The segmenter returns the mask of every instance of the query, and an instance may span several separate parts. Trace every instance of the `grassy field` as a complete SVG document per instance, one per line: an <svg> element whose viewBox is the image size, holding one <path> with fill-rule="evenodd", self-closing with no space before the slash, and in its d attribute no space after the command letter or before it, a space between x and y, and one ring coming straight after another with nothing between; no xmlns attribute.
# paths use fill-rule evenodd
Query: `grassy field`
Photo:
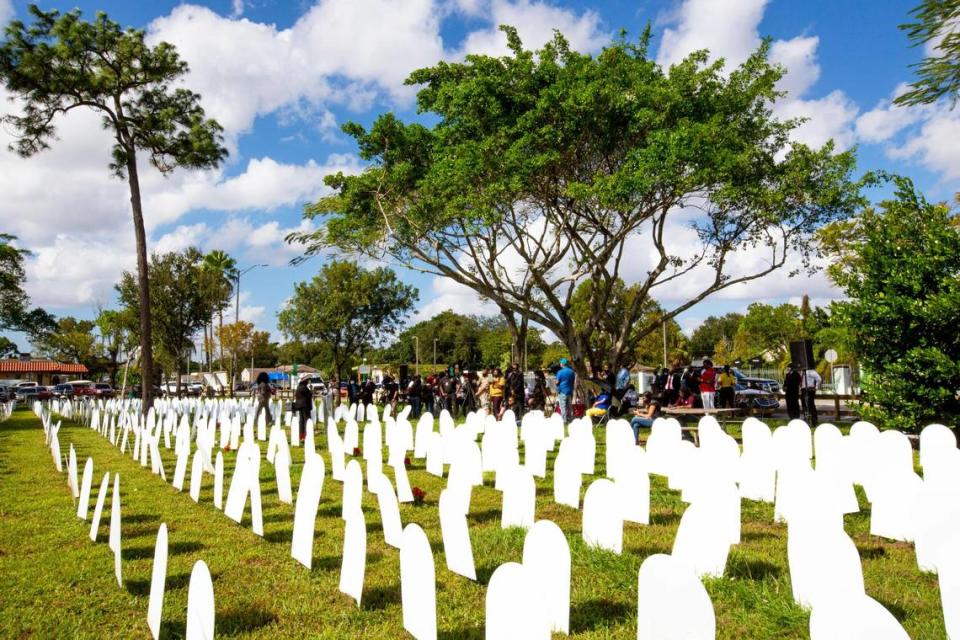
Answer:
<svg viewBox="0 0 960 640"><path fill-rule="evenodd" d="M293 506L278 502L271 464L261 464L265 536L261 539L250 531L248 507L241 527L212 506L212 476L206 475L199 505L153 475L88 428L64 421L59 438L64 455L75 445L80 471L88 455L94 458L94 497L104 471L120 472L124 587L118 588L106 539L109 528L109 496L97 544L88 540L89 521L79 521L64 475L57 473L47 451L39 420L22 409L0 425L0 638L147 638L146 612L156 531L166 521L170 546L162 637L183 637L189 576L194 561L204 559L214 578L217 636L252 638L403 638L398 551L384 544L375 497L364 491L363 505L368 525L367 569L361 608L338 590L343 525L340 516L341 484L326 478L318 515L312 572L290 558ZM587 548L580 539L580 512L552 502L552 477L538 483L536 518L554 520L568 536L572 557L571 636L578 639L636 638L637 572L645 556L669 552L684 505L661 477L652 476L651 525L625 524L623 555ZM786 527L773 523L773 506L743 501L743 542L731 549L725 577L705 582L716 611L718 638L808 638L808 614L792 602L786 554ZM409 481L428 493L425 506L401 505L402 521L422 524L433 546L437 571L438 630L441 638L484 638L484 588L497 565L522 559L523 530L500 528L500 497L489 476L485 487L475 489L469 523L479 581L472 583L445 568L436 503L444 482L426 473L422 462L415 462ZM882 603L901 621L913 640L945 639L936 577L919 573L911 545L889 542L870 536L867 509L846 519L846 528L860 549L867 593ZM295 491L302 466L302 449L296 448L291 472ZM597 474L603 474L604 438L598 430ZM163 450L167 478L173 478L173 451ZM226 492L235 454L226 455ZM325 453L325 439L318 434L317 449Z"/></svg>

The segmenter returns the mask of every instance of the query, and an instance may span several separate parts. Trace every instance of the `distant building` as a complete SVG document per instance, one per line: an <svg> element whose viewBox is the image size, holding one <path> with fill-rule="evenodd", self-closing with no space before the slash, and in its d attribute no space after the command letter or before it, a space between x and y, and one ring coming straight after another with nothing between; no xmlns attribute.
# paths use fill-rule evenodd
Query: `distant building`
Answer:
<svg viewBox="0 0 960 640"><path fill-rule="evenodd" d="M51 385L66 382L72 379L82 378L90 372L85 365L77 363L62 363L57 361L45 359L0 359L0 379L17 380L30 380L42 385Z"/></svg>

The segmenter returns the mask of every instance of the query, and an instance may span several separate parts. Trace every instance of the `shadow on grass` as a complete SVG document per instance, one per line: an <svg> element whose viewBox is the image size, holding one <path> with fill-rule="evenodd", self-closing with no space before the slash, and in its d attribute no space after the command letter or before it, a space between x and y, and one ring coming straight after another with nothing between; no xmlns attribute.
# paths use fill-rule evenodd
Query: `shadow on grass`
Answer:
<svg viewBox="0 0 960 640"><path fill-rule="evenodd" d="M280 512L276 513L266 514L263 517L263 523L286 522L292 522L293 518L293 514L286 512Z"/></svg>
<svg viewBox="0 0 960 640"><path fill-rule="evenodd" d="M124 584L128 592L136 596L149 596L151 585L151 580L126 580ZM184 573L166 577L165 584L165 590L168 591L182 589L189 586L190 577L191 573Z"/></svg>
<svg viewBox="0 0 960 640"><path fill-rule="evenodd" d="M293 530L292 529L285 529L266 533L263 537L264 540L273 543L291 543Z"/></svg>
<svg viewBox="0 0 960 640"><path fill-rule="evenodd" d="M483 628L471 627L458 629L448 630L438 629L437 640L483 640L485 637L485 631Z"/></svg>
<svg viewBox="0 0 960 640"><path fill-rule="evenodd" d="M778 578L782 573L782 568L778 566L768 562L760 560L751 560L735 557L731 557L724 575L729 578L761 581L767 578Z"/></svg>
<svg viewBox="0 0 960 640"><path fill-rule="evenodd" d="M256 605L249 605L228 609L222 612L218 611L216 618L216 633L218 637L239 635L252 632L275 623L278 619L276 615Z"/></svg>
<svg viewBox="0 0 960 640"><path fill-rule="evenodd" d="M155 553L155 546L146 546L144 547L133 547L122 550L121 555L124 560L133 560L153 558ZM204 544L197 542L179 542L168 545L168 555L177 555L195 552L205 548Z"/></svg>
<svg viewBox="0 0 960 640"><path fill-rule="evenodd" d="M600 599L591 599L572 606L570 612L570 633L574 634L591 631L604 624L624 619L633 612L634 608L624 603Z"/></svg>
<svg viewBox="0 0 960 640"><path fill-rule="evenodd" d="M673 511L668 512L659 512L650 512L649 525L671 525L679 522L681 515Z"/></svg>
<svg viewBox="0 0 960 640"><path fill-rule="evenodd" d="M364 591L362 598L363 609L380 610L384 609L391 604L399 604L401 601L401 588L399 582L388 586L375 588Z"/></svg>
<svg viewBox="0 0 960 640"><path fill-rule="evenodd" d="M499 520L501 516L501 510L497 509L488 509L488 510L472 513L468 515L468 520L477 523L482 523Z"/></svg>
<svg viewBox="0 0 960 640"><path fill-rule="evenodd" d="M314 556L312 563L312 568L322 570L338 570L341 568L342 560L341 556L326 556L318 557Z"/></svg>
<svg viewBox="0 0 960 640"><path fill-rule="evenodd" d="M160 518L158 514L134 514L130 515L124 515L122 519L124 523L144 523L159 522Z"/></svg>
<svg viewBox="0 0 960 640"><path fill-rule="evenodd" d="M886 549L882 546L877 545L877 546L858 547L858 551L861 559L874 559L886 556Z"/></svg>

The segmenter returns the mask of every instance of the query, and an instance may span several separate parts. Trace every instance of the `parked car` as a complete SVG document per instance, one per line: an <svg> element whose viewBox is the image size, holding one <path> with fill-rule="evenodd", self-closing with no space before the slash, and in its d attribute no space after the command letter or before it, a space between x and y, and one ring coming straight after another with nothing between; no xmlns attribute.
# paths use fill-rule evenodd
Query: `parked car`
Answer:
<svg viewBox="0 0 960 640"><path fill-rule="evenodd" d="M53 391L53 387L47 386L37 386L38 390L37 399L42 400L49 400L54 396Z"/></svg>
<svg viewBox="0 0 960 640"><path fill-rule="evenodd" d="M84 380L74 380L69 383L72 387L74 396L96 396L96 389L94 381Z"/></svg>
<svg viewBox="0 0 960 640"><path fill-rule="evenodd" d="M738 369L732 369L736 379L735 392L737 405L746 409L751 408L766 411L772 411L780 408L780 401L778 395L780 391L780 384L775 380L763 378L748 377Z"/></svg>
<svg viewBox="0 0 960 640"><path fill-rule="evenodd" d="M34 385L19 386L15 391L16 399L22 401L29 401L38 399L39 390L38 386L34 384Z"/></svg>
<svg viewBox="0 0 960 640"><path fill-rule="evenodd" d="M24 380L17 383L16 387L20 388L25 387L35 387L39 384L35 381Z"/></svg>
<svg viewBox="0 0 960 640"><path fill-rule="evenodd" d="M115 392L111 385L106 383L96 383L94 386L95 395L100 398L111 398L115 396Z"/></svg>
<svg viewBox="0 0 960 640"><path fill-rule="evenodd" d="M75 394L73 386L74 385L67 383L56 385L53 390L53 396L60 398L72 398Z"/></svg>
<svg viewBox="0 0 960 640"><path fill-rule="evenodd" d="M8 386L4 385L0 385L0 402L7 402L11 400L15 399L15 394L13 390Z"/></svg>
<svg viewBox="0 0 960 640"><path fill-rule="evenodd" d="M300 380L306 379L308 387L314 395L326 393L326 384L322 377L318 374L309 374L300 378Z"/></svg>

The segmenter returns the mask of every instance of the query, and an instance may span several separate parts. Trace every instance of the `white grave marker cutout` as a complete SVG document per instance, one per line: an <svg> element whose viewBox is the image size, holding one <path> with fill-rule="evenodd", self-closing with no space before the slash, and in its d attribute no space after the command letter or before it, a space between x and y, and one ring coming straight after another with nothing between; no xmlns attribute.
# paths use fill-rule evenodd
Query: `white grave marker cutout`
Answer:
<svg viewBox="0 0 960 640"><path fill-rule="evenodd" d="M258 536L263 536L263 529L262 508L259 479L260 449L252 440L248 440L240 447L224 513L237 523L241 522L248 496L251 504L252 529Z"/></svg>
<svg viewBox="0 0 960 640"><path fill-rule="evenodd" d="M402 541L402 525L398 502L389 479L381 474L376 481L375 492L377 496L385 542L389 545L399 549Z"/></svg>
<svg viewBox="0 0 960 640"><path fill-rule="evenodd" d="M224 461L222 452L218 452L215 465L214 480L214 507L218 509L223 509L223 489L224 467Z"/></svg>
<svg viewBox="0 0 960 640"><path fill-rule="evenodd" d="M839 600L826 600L813 609L810 618L810 640L816 640L911 640L895 617L882 605L868 596L861 595Z"/></svg>
<svg viewBox="0 0 960 640"><path fill-rule="evenodd" d="M365 572L367 537L365 517L361 509L356 509L351 511L345 520L344 531L344 542L339 587L341 592L352 597L359 607L361 603Z"/></svg>
<svg viewBox="0 0 960 640"><path fill-rule="evenodd" d="M159 639L164 596L168 554L168 537L166 523L161 523L157 535L151 581L147 619L148 626L155 640Z"/></svg>
<svg viewBox="0 0 960 640"><path fill-rule="evenodd" d="M582 525L582 533L584 541L587 545L600 547L616 553L621 553L623 525L622 510L619 504L616 487L612 481L605 479L598 479L591 483L586 492L584 498Z"/></svg>
<svg viewBox="0 0 960 640"><path fill-rule="evenodd" d="M214 594L211 576L208 568L204 561L200 560L196 562L192 570L189 586L188 597L186 631L186 640L210 640L214 639L215 621L215 609Z"/></svg>
<svg viewBox="0 0 960 640"><path fill-rule="evenodd" d="M353 458L347 465L345 471L345 477L342 492L342 519L346 520L353 510L357 510L361 509L362 491L363 482L362 471L359 462Z"/></svg>
<svg viewBox="0 0 960 640"><path fill-rule="evenodd" d="M514 526L528 528L533 525L535 517L535 507L536 487L533 477L529 471L522 467L516 467L506 472L508 474L505 481L503 491L501 527L506 528Z"/></svg>
<svg viewBox="0 0 960 640"><path fill-rule="evenodd" d="M100 521L109 485L109 472L106 472L103 477L94 510L89 537L94 543L97 539Z"/></svg>
<svg viewBox="0 0 960 640"><path fill-rule="evenodd" d="M279 501L291 505L293 501L290 474L290 453L285 449L281 448L276 454L275 459L275 469L278 497Z"/></svg>
<svg viewBox="0 0 960 640"><path fill-rule="evenodd" d="M190 497L194 502L198 502L201 488L204 469L204 461L202 453L198 450L193 456L190 481Z"/></svg>
<svg viewBox="0 0 960 640"><path fill-rule="evenodd" d="M485 636L487 640L499 640L507 638L521 638L525 640L550 640L550 626L536 584L531 578L527 569L519 563L508 562L501 565L493 572L488 585L486 597L486 615Z"/></svg>
<svg viewBox="0 0 960 640"><path fill-rule="evenodd" d="M77 512L77 517L86 520L89 509L89 501L91 489L93 470L93 459L88 457L84 467L79 497Z"/></svg>
<svg viewBox="0 0 960 640"><path fill-rule="evenodd" d="M638 640L714 640L716 631L716 624L713 606L708 594L698 578L688 566L669 555L655 554L648 557L641 565L638 576Z"/></svg>
<svg viewBox="0 0 960 640"><path fill-rule="evenodd" d="M531 527L525 538L523 552L523 565L527 570L534 590L541 594L544 609L551 629L555 632L569 634L571 557L568 543L561 529L553 522L546 520L539 520Z"/></svg>
<svg viewBox="0 0 960 640"><path fill-rule="evenodd" d="M439 516L446 563L449 570L471 580L476 580L475 567L466 514L462 512L460 502L447 490L442 490L439 497Z"/></svg>
<svg viewBox="0 0 960 640"><path fill-rule="evenodd" d="M419 525L411 522L404 530L400 553L401 595L404 628L417 640L437 640L436 590L435 569L433 556L427 536Z"/></svg>
<svg viewBox="0 0 960 640"><path fill-rule="evenodd" d="M118 586L122 586L121 545L121 511L120 496L119 473L115 473L114 478L111 508L111 513L110 528L108 542L108 547L114 551L114 565Z"/></svg>
<svg viewBox="0 0 960 640"><path fill-rule="evenodd" d="M291 556L309 569L312 567L312 555L315 527L316 513L321 495L324 478L324 462L321 456L315 454L307 456L302 473L296 501L291 551Z"/></svg>

